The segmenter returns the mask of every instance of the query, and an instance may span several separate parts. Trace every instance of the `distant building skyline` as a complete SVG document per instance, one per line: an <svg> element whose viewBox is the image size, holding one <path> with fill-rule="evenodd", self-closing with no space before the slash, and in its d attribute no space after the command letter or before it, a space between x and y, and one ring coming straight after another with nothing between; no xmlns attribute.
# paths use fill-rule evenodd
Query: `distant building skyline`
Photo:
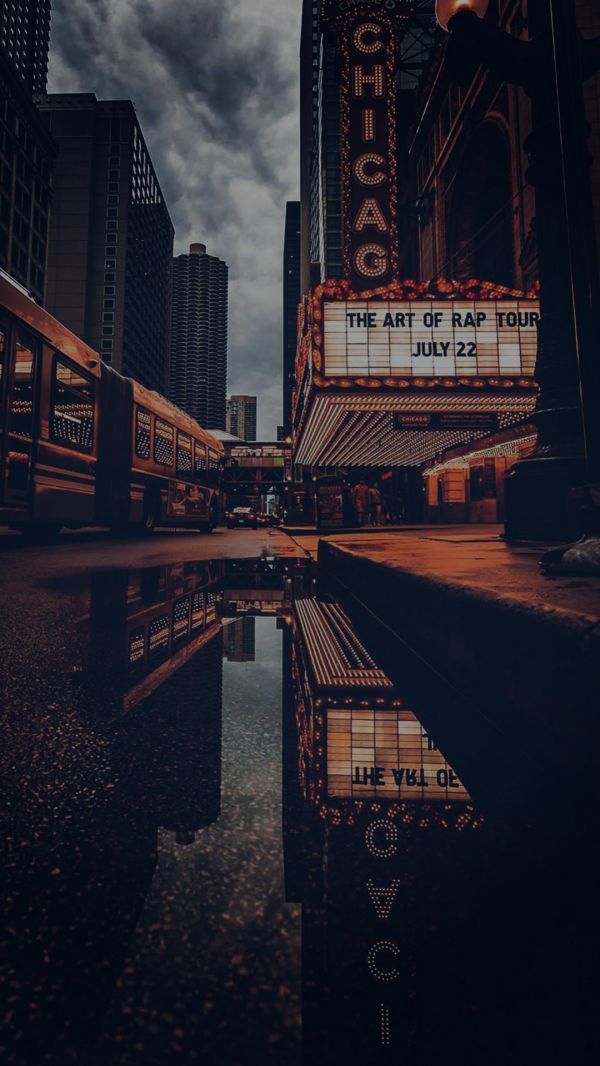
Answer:
<svg viewBox="0 0 600 1066"><path fill-rule="evenodd" d="M226 430L227 355L228 347L228 268L226 263L215 256L208 255L205 244L193 243L188 253L173 258L172 273L172 299L169 368L169 398L205 428Z"/></svg>
<svg viewBox="0 0 600 1066"><path fill-rule="evenodd" d="M226 430L231 434L247 441L255 441L257 437L257 396L237 394L228 398L226 416Z"/></svg>
<svg viewBox="0 0 600 1066"><path fill-rule="evenodd" d="M28 289L40 304L44 301L47 242L50 208L52 197L52 170L56 154L56 147L33 103L31 94L17 73L5 49L0 48L0 95L4 106L0 106L0 267Z"/></svg>
<svg viewBox="0 0 600 1066"><path fill-rule="evenodd" d="M54 199L50 222L45 300L48 310L97 351L107 363L149 388L165 393L167 385L170 302L170 277L174 228L131 100L98 100L93 93L79 94L50 94L36 97L38 107L59 148L54 181Z"/></svg>

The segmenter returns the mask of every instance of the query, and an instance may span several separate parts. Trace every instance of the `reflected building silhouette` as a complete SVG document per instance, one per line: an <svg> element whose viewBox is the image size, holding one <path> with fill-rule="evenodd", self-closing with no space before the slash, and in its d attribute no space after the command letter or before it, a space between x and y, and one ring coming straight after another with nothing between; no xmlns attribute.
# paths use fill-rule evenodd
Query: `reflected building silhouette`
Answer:
<svg viewBox="0 0 600 1066"><path fill-rule="evenodd" d="M256 657L256 650L255 615L230 620L223 630L223 655L230 662L254 662Z"/></svg>

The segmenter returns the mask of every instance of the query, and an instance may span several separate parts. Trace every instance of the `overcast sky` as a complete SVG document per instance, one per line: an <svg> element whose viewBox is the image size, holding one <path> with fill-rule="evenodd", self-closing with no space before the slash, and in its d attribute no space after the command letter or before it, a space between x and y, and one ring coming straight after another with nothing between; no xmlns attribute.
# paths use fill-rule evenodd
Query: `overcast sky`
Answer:
<svg viewBox="0 0 600 1066"><path fill-rule="evenodd" d="M230 270L229 391L259 395L259 437L275 439L277 423L281 421L282 302L281 281L285 200L298 198L298 61L301 0L53 0L49 92L95 92L100 99L133 99L175 227L175 253L185 252L192 241L206 242L208 252L226 260Z"/></svg>

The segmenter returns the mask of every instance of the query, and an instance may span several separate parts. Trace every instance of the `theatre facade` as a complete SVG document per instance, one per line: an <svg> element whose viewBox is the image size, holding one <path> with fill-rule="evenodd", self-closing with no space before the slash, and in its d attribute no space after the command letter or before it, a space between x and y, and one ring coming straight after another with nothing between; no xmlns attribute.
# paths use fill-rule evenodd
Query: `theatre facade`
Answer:
<svg viewBox="0 0 600 1066"><path fill-rule="evenodd" d="M295 464L311 475L336 472L351 482L362 476L378 482L385 494L393 484L418 483L420 500L401 517L439 521L497 521L503 518L503 479L513 462L535 446L536 360L539 305L534 269L499 275L490 261L490 278L461 269L458 260L435 264L436 276L426 275L428 265L419 245L424 233L419 204L406 209L416 191L417 157L410 159L419 109L428 93L412 91L408 113L403 80L407 40L414 38L415 4L376 5L359 1L352 3L326 3L321 9L319 28L321 77L318 83L313 142L322 165L308 210L303 202L303 226L307 215L317 236L311 247L310 282L300 306L292 414ZM339 178L339 221L337 235L333 178ZM338 137L332 139L332 125L338 122Z"/></svg>

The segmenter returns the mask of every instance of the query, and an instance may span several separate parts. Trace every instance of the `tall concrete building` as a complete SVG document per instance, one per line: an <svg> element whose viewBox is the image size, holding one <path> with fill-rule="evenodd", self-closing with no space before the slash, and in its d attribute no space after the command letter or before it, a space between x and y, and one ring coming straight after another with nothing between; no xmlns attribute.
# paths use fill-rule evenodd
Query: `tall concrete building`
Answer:
<svg viewBox="0 0 600 1066"><path fill-rule="evenodd" d="M191 244L189 254L178 255L173 261L172 278L172 317L171 321L169 395L171 400L197 420L206 428L226 430L227 349L228 327L228 268L226 263L215 256L207 255L205 245Z"/></svg>
<svg viewBox="0 0 600 1066"><path fill-rule="evenodd" d="M294 383L298 320L298 307L301 296L300 274L301 248L300 202L288 202L286 206L283 265L283 435L284 439L291 435L291 405Z"/></svg>
<svg viewBox="0 0 600 1066"><path fill-rule="evenodd" d="M165 393L167 384L170 277L174 230L132 101L99 101L94 94L51 94L37 97L38 107L59 149L54 182L54 200L50 226L45 300L48 310L102 354L103 360L152 389Z"/></svg>
<svg viewBox="0 0 600 1066"><path fill-rule="evenodd" d="M246 441L254 441L257 437L257 397L246 395L234 395L227 400L226 421L226 428L227 432Z"/></svg>
<svg viewBox="0 0 600 1066"><path fill-rule="evenodd" d="M0 0L0 42L18 77L31 93L40 93L46 90L49 48L51 0Z"/></svg>
<svg viewBox="0 0 600 1066"><path fill-rule="evenodd" d="M45 89L48 60L50 2L37 0L11 2L0 0L0 266L27 288L38 302L42 302L44 292L48 220L51 197L51 177L56 148L33 103L32 92Z"/></svg>

